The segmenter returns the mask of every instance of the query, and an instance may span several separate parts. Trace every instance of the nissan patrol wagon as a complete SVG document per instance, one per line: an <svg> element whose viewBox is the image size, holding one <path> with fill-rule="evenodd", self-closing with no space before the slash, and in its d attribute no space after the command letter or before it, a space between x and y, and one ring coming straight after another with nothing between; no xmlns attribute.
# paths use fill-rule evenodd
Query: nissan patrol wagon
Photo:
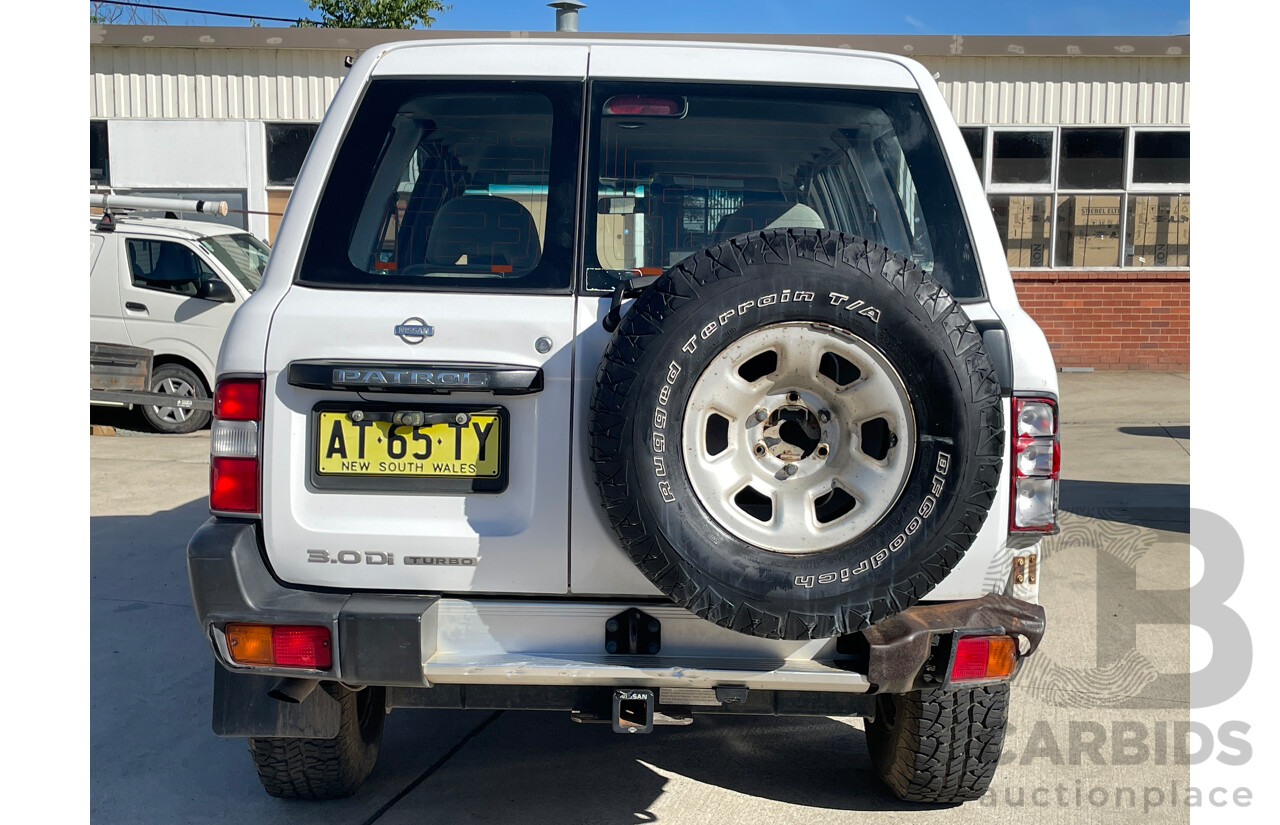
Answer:
<svg viewBox="0 0 1280 825"><path fill-rule="evenodd" d="M872 764L889 788L905 800L954 803L983 795L997 766L1013 679L1044 633L1036 570L1040 539L1056 530L1059 455L1056 371L1043 334L1019 306L1000 240L964 142L930 73L905 58L838 49L549 39L398 42L362 54L339 89L302 168L260 287L234 316L218 361L211 440L210 518L189 541L188 563L196 616L217 661L212 725L218 735L244 738L268 794L315 799L352 794L373 768L388 710L406 708L553 709L633 735L715 714L863 716Z"/></svg>

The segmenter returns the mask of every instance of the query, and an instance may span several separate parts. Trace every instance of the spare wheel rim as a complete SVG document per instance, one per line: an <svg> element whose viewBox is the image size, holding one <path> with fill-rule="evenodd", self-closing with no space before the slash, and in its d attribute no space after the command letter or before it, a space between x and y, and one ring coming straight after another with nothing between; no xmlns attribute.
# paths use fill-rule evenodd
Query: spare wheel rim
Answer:
<svg viewBox="0 0 1280 825"><path fill-rule="evenodd" d="M693 386L685 411L682 433L685 468L695 496L714 521L737 539L767 550L790 554L816 552L856 541L874 527L897 502L910 475L916 438L915 415L903 380L883 354L862 338L826 323L788 322L766 326L745 335L716 355Z"/></svg>

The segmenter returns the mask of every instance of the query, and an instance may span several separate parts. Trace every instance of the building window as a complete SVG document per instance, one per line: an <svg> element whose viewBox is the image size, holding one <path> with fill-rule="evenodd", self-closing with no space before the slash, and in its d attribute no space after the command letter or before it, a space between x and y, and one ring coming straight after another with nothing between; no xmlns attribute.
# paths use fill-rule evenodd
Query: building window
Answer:
<svg viewBox="0 0 1280 825"><path fill-rule="evenodd" d="M985 135L985 129L979 128L966 128L961 130L963 136L979 175L983 174Z"/></svg>
<svg viewBox="0 0 1280 825"><path fill-rule="evenodd" d="M267 185L280 186L291 186L295 183L303 161L318 129L318 123L266 123L267 161Z"/></svg>
<svg viewBox="0 0 1280 825"><path fill-rule="evenodd" d="M1058 188L1063 189L1095 190L1124 189L1124 167L1125 133L1123 129L1063 129L1061 136Z"/></svg>
<svg viewBox="0 0 1280 825"><path fill-rule="evenodd" d="M1050 244L1051 224L1050 220L1052 196L991 195L989 199L993 215L1006 250L1009 267L1047 267Z"/></svg>
<svg viewBox="0 0 1280 825"><path fill-rule="evenodd" d="M90 121L90 183L106 184L110 183L109 168L109 150L107 121Z"/></svg>
<svg viewBox="0 0 1280 825"><path fill-rule="evenodd" d="M984 127L961 130L985 184L989 203L1011 267L1098 268L1126 267L1143 268L1188 267L1190 209L1189 130L1152 127L1085 127L1038 128Z"/></svg>
<svg viewBox="0 0 1280 825"><path fill-rule="evenodd" d="M1114 267L1119 265L1121 226L1121 195L1080 195L1061 195L1057 199L1056 222L1056 252L1054 261L1056 267Z"/></svg>
<svg viewBox="0 0 1280 825"><path fill-rule="evenodd" d="M998 130L993 134L992 147L991 184L1050 184L1052 169L1053 131L1020 131Z"/></svg>
<svg viewBox="0 0 1280 825"><path fill-rule="evenodd" d="M1130 195L1126 221L1125 266L1140 267L1189 267L1189 195Z"/></svg>
<svg viewBox="0 0 1280 825"><path fill-rule="evenodd" d="M1134 133L1133 171L1132 180L1133 185L1152 184L1190 184L1189 132L1175 132L1140 130Z"/></svg>

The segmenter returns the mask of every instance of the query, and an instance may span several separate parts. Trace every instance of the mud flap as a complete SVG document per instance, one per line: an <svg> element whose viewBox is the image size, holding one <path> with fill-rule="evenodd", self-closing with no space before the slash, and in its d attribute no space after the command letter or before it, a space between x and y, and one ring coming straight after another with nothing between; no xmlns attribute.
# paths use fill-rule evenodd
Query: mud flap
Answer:
<svg viewBox="0 0 1280 825"><path fill-rule="evenodd" d="M312 690L301 702L293 703L273 699L268 694L280 677L230 672L219 665L215 665L212 725L215 734L225 737L256 737L333 739L339 734L341 705L324 689Z"/></svg>

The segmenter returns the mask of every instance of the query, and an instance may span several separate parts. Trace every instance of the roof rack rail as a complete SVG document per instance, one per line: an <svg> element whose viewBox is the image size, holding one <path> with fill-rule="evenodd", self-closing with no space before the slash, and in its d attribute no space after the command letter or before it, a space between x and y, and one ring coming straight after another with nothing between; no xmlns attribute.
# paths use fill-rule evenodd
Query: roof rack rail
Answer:
<svg viewBox="0 0 1280 825"><path fill-rule="evenodd" d="M228 205L226 201L213 201L120 195L90 192L90 206L104 210L97 229L107 232L114 231L116 225L115 212L134 210L164 210L168 212L192 212L224 216L228 214Z"/></svg>

